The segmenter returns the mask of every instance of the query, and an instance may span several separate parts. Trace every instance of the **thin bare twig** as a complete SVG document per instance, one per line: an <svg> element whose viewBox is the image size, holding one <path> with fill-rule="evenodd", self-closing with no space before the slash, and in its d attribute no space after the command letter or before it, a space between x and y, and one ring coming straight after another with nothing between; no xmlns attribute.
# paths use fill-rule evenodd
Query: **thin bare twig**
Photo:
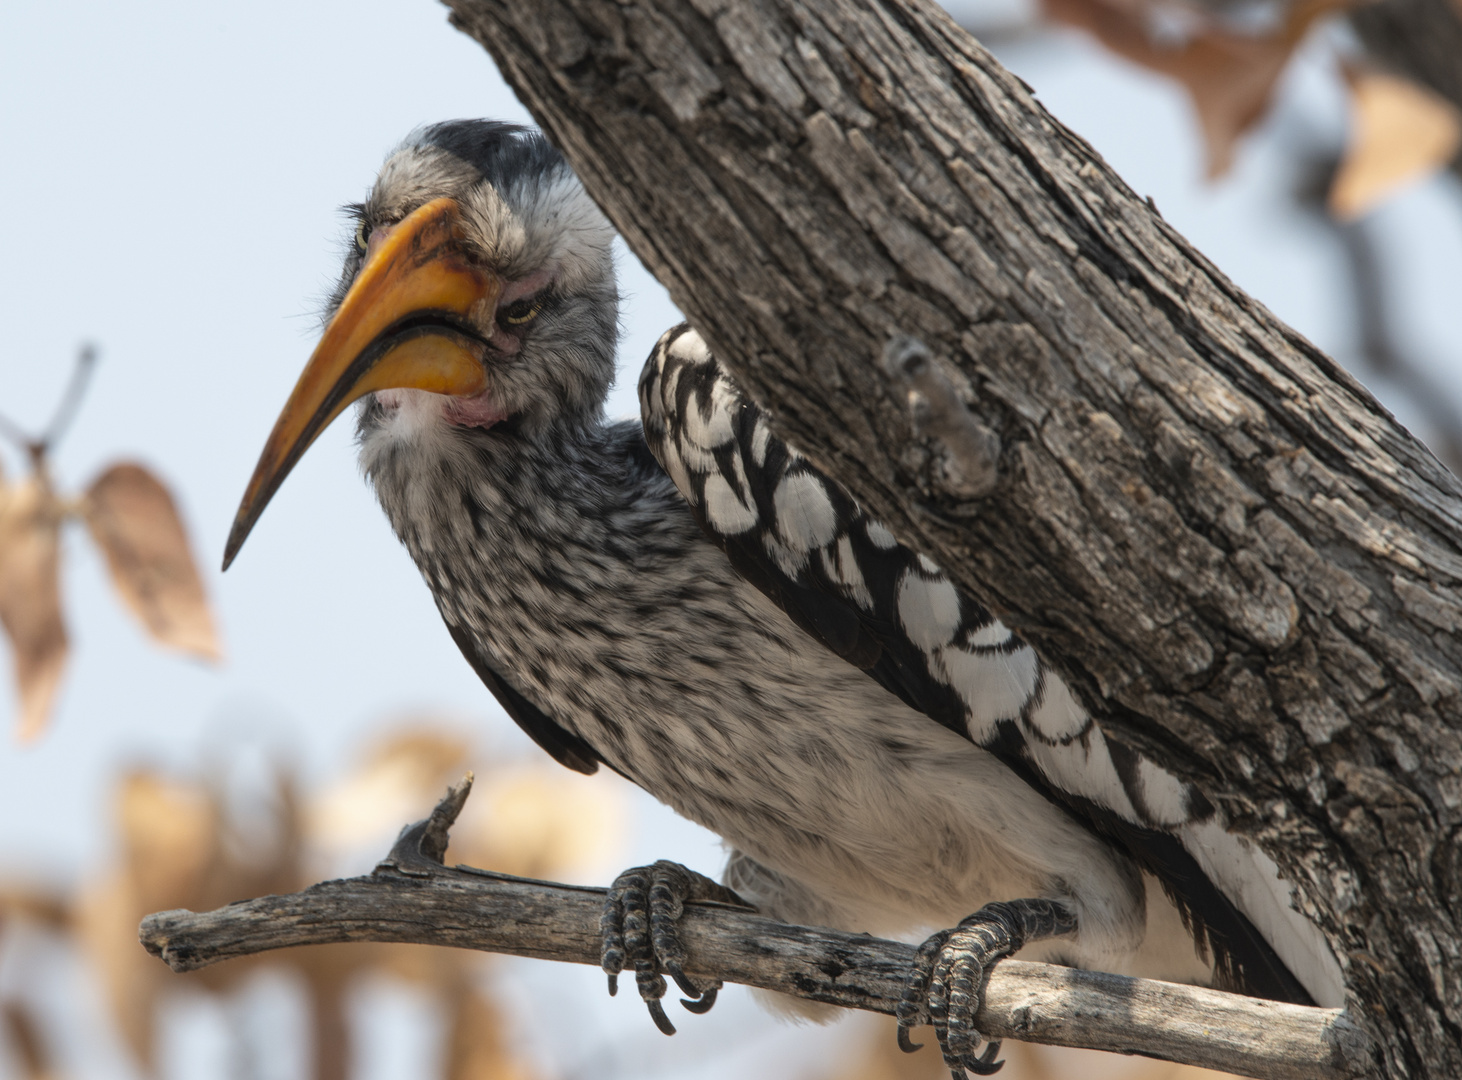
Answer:
<svg viewBox="0 0 1462 1080"><path fill-rule="evenodd" d="M97 349L92 343L86 343L79 349L70 381L44 433L37 442L42 453L54 446L64 435L74 418L86 391L97 360Z"/></svg>
<svg viewBox="0 0 1462 1080"><path fill-rule="evenodd" d="M31 437L21 425L0 412L0 437L6 438L29 455L33 463L39 464L48 452L64 435L74 418L85 393L95 366L98 351L92 343L85 343L79 349L71 377L51 420L40 437Z"/></svg>
<svg viewBox="0 0 1462 1080"><path fill-rule="evenodd" d="M0 435L15 444L18 448L29 451L35 442L23 428L4 414L0 412Z"/></svg>
<svg viewBox="0 0 1462 1080"><path fill-rule="evenodd" d="M358 941L404 942L451 946L597 966L600 952L599 920L606 889L565 886L441 863L447 831L466 798L471 778L450 791L429 818L406 828L386 859L368 876L323 882L296 894L258 898L201 914L181 910L151 914L140 926L141 943L177 971L189 971L223 960L290 946ZM1189 986L1006 960L993 968L977 1023L986 1036L1141 1054L1273 1080L1327 1080L1352 1077L1366 1057L1365 1035L1338 1010L1300 1007ZM915 953L909 945L819 928L788 925L730 904L688 903L681 924L691 975L736 982L824 1003L893 1014Z"/></svg>

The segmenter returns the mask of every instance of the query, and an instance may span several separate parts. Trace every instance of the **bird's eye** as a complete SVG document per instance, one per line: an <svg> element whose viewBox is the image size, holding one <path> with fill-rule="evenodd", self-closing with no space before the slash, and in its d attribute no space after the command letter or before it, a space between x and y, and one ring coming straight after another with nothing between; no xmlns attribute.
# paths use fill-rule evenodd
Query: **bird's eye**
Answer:
<svg viewBox="0 0 1462 1080"><path fill-rule="evenodd" d="M359 253L364 254L368 247L370 229L366 221L362 218L357 224L354 241L356 248Z"/></svg>
<svg viewBox="0 0 1462 1080"><path fill-rule="evenodd" d="M539 314L543 306L541 299L515 301L500 310L500 319L505 325L520 326L529 322Z"/></svg>

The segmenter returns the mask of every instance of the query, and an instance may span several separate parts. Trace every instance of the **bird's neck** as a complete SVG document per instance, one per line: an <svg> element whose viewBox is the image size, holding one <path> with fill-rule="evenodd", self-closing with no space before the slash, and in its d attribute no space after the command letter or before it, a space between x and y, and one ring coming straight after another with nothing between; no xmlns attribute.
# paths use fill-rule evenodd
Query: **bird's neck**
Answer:
<svg viewBox="0 0 1462 1080"><path fill-rule="evenodd" d="M695 528L664 474L647 454L637 425L592 423L544 429L529 439L509 431L436 428L407 437L391 430L362 431L362 464L395 531L420 567L448 620L484 624L506 620L549 604L570 603L633 577L647 560L656 561L686 541L682 534Z"/></svg>

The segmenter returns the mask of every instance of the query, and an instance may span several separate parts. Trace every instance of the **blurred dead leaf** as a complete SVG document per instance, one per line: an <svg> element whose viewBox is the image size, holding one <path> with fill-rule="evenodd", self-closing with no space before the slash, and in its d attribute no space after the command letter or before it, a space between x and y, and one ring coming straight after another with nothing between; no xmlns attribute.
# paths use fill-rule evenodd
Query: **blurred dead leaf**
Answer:
<svg viewBox="0 0 1462 1080"><path fill-rule="evenodd" d="M14 485L0 484L0 620L11 642L16 687L20 701L18 736L24 741L38 736L50 716L68 652L67 636L62 616L59 589L59 533L62 511L48 483L39 474Z"/></svg>
<svg viewBox="0 0 1462 1080"><path fill-rule="evenodd" d="M1346 68L1353 112L1351 133L1346 153L1330 189L1329 206L1332 214L1340 220L1353 220L1372 210L1401 187L1449 164L1462 146L1462 114L1452 103L1414 82L1398 76L1375 71Z"/></svg>
<svg viewBox="0 0 1462 1080"><path fill-rule="evenodd" d="M416 728L384 737L366 750L360 765L351 774L312 800L306 812L308 831L314 841L338 850L364 843L378 844L382 836L391 837L403 824L422 816L422 807L430 805L447 785L458 779L467 767L469 744L463 736L436 728Z"/></svg>
<svg viewBox="0 0 1462 1080"><path fill-rule="evenodd" d="M120 776L110 813L120 844L112 866L79 896L66 931L78 937L105 990L111 1017L145 1075L155 1075L158 1020L165 997L178 993L232 993L264 966L288 972L302 980L311 1003L312 1080L344 1080L351 1075L354 1045L347 1016L351 990L367 979L387 976L423 988L437 1000L443 1020L445 1080L530 1080L536 1073L517 1053L503 1014L482 984L493 969L478 953L372 942L293 949L175 976L136 946L137 923L148 912L180 907L204 911L244 897L298 890L346 848L387 844L402 824L423 817L447 785L480 755L467 736L420 716L377 741L340 781L309 799L298 799L289 773L275 762L277 796L253 805L268 821L243 820L243 806L226 798L222 779L179 778L141 769ZM623 826L622 794L615 785L536 765L488 763L479 770L477 792L454 829L448 862L463 861L514 873L554 877L569 864L614 854ZM277 837L270 845L240 844L237 839L264 833Z"/></svg>
<svg viewBox="0 0 1462 1080"><path fill-rule="evenodd" d="M1284 22L1267 36L1238 34L1216 26L1206 26L1182 43L1169 46L1153 41L1147 17L1156 4L1119 4L1105 0L1042 0L1048 17L1089 31L1110 50L1142 66L1174 78L1185 87L1195 107L1205 142L1208 178L1213 179L1230 169L1237 140L1263 115L1278 80L1291 55L1317 19L1350 6L1354 0L1301 0L1291 6Z"/></svg>
<svg viewBox="0 0 1462 1080"><path fill-rule="evenodd" d="M22 1068L24 1080L55 1080L56 1074L49 1068L43 1042L35 1019L25 1007L17 1002L7 1002L0 1006L0 1014L3 1018L5 1031Z"/></svg>
<svg viewBox="0 0 1462 1080"><path fill-rule="evenodd" d="M257 850L241 850L229 841L245 824L233 819L217 786L138 769L119 778L110 812L122 849L114 866L84 889L76 905L77 934L94 971L101 979L115 1024L146 1074L153 1072L157 1010L163 995L179 985L175 977L136 947L137 924L150 911L184 906L203 911L243 897L296 890L304 881L293 830L296 823L287 775L274 777L281 796L270 805L276 841ZM268 960L247 958L187 975L185 985L225 991L239 984Z"/></svg>
<svg viewBox="0 0 1462 1080"><path fill-rule="evenodd" d="M608 797L603 786L537 762L494 770L487 784L479 785L453 833L447 860L530 878L548 878L562 876L567 869L599 861L622 843L625 827L621 801Z"/></svg>
<svg viewBox="0 0 1462 1080"><path fill-rule="evenodd" d="M69 902L61 892L38 884L21 881L0 883L0 932L8 921L23 921L54 932L65 932L71 928L72 914Z"/></svg>
<svg viewBox="0 0 1462 1080"><path fill-rule="evenodd" d="M475 990L470 988L463 991L453 1003L453 1015L448 1038L445 1073L447 1080L531 1080L534 1074L523 1061L514 1056L505 1033L507 1025L500 1009Z"/></svg>
<svg viewBox="0 0 1462 1080"><path fill-rule="evenodd" d="M133 463L119 463L107 469L93 482L82 501L82 513L94 540L105 554L115 588L154 639L162 644L212 661L221 658L214 623L179 515L167 489L149 471Z"/></svg>
<svg viewBox="0 0 1462 1080"><path fill-rule="evenodd" d="M139 904L177 903L179 897L197 898L203 890L206 875L219 860L220 814L216 799L201 785L173 780L148 772L135 772L123 777L114 803L114 820L122 842L124 864L129 868L131 889L138 893Z"/></svg>

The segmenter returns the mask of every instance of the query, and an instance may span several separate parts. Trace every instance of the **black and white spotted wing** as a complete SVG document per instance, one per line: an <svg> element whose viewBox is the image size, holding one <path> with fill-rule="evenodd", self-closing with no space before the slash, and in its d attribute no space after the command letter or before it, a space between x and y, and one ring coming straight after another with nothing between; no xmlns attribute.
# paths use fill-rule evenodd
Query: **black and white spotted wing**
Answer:
<svg viewBox="0 0 1462 1080"><path fill-rule="evenodd" d="M691 507L698 521L742 575L779 605L806 632L918 710L985 749L1160 879L1187 919L1200 946L1212 947L1219 981L1235 989L1282 1000L1337 1002L1342 995L1340 971L1321 935L1290 904L1291 891L1266 855L1228 832L1202 792L1105 736L1058 676L992 615L954 585L933 562L904 546L811 463L772 434L763 413L743 395L694 331L681 325L661 337L640 379L639 392L647 443Z"/></svg>

